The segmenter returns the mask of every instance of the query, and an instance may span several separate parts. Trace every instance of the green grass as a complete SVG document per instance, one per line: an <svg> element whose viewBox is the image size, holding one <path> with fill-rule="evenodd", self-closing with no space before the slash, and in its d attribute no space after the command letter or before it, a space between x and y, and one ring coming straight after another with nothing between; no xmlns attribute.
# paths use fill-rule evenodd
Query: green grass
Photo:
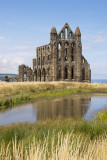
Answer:
<svg viewBox="0 0 107 160"><path fill-rule="evenodd" d="M50 82L38 83L34 82L28 83L29 82L17 83L2 83L1 81L0 86L0 108L8 107L13 105L16 104L24 102L31 100L37 100L35 99L45 98L56 97L65 96L73 94L90 93L107 93L107 85L105 84L95 84L70 82Z"/></svg>
<svg viewBox="0 0 107 160"><path fill-rule="evenodd" d="M67 118L67 119L59 117L59 118L51 120L44 121L40 121L33 123L21 123L13 124L6 126L1 126L0 129L0 142L4 141L6 145L7 144L12 141L12 139L16 137L18 142L21 142L23 139L24 146L28 146L29 142L32 141L32 137L35 137L36 142L37 141L41 140L43 142L48 135L49 141L49 145L53 137L57 137L59 132L63 133L63 135L65 135L72 132L75 136L75 134L78 135L82 134L84 137L88 137L91 140L98 138L100 136L105 133L107 136L107 111L103 111L105 112L98 113L98 117L101 114L103 114L102 121L101 120L97 118L96 120L92 121L87 121L82 119L74 118ZM56 140L57 142L57 139Z"/></svg>

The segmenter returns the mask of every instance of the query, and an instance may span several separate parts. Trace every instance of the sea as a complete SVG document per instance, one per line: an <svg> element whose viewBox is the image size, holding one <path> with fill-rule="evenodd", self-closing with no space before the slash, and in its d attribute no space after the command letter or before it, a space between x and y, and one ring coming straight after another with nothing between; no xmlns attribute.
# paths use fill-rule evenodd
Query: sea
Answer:
<svg viewBox="0 0 107 160"><path fill-rule="evenodd" d="M0 81L5 81L5 76L12 77L17 77L19 75L15 74L0 74Z"/></svg>
<svg viewBox="0 0 107 160"><path fill-rule="evenodd" d="M93 79L92 78L91 83L98 83L103 84L107 84L107 79Z"/></svg>

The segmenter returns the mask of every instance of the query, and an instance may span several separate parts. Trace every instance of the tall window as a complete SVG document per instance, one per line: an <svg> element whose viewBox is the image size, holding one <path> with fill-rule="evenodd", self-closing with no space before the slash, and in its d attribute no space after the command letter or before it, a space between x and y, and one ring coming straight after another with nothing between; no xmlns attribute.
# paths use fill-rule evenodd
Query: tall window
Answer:
<svg viewBox="0 0 107 160"><path fill-rule="evenodd" d="M58 60L61 60L61 44L59 42L58 47Z"/></svg>
<svg viewBox="0 0 107 160"><path fill-rule="evenodd" d="M71 79L74 79L74 67L72 67L71 70Z"/></svg>
<svg viewBox="0 0 107 160"><path fill-rule="evenodd" d="M61 32L61 40L63 37L63 32Z"/></svg>
<svg viewBox="0 0 107 160"><path fill-rule="evenodd" d="M41 70L39 70L39 79L41 82Z"/></svg>
<svg viewBox="0 0 107 160"><path fill-rule="evenodd" d="M44 68L43 71L43 81L46 81L46 73Z"/></svg>
<svg viewBox="0 0 107 160"><path fill-rule="evenodd" d="M66 62L68 58L67 55L67 48L65 48L65 60Z"/></svg>
<svg viewBox="0 0 107 160"><path fill-rule="evenodd" d="M74 61L74 45L72 43L71 50L71 61Z"/></svg>
<svg viewBox="0 0 107 160"><path fill-rule="evenodd" d="M27 79L27 76L25 72L24 74L24 81L28 80Z"/></svg>
<svg viewBox="0 0 107 160"><path fill-rule="evenodd" d="M68 80L68 70L66 65L64 73L65 72L64 76L66 80L67 78Z"/></svg>
<svg viewBox="0 0 107 160"><path fill-rule="evenodd" d="M61 80L61 69L59 67L58 72L58 80Z"/></svg>
<svg viewBox="0 0 107 160"><path fill-rule="evenodd" d="M82 72L82 80L85 80L85 69L83 67Z"/></svg>
<svg viewBox="0 0 107 160"><path fill-rule="evenodd" d="M65 30L65 39L67 39L67 32L68 32L66 27Z"/></svg>
<svg viewBox="0 0 107 160"><path fill-rule="evenodd" d="M36 82L37 80L37 69L35 69L34 76Z"/></svg>
<svg viewBox="0 0 107 160"><path fill-rule="evenodd" d="M40 56L38 59L38 65L40 65Z"/></svg>
<svg viewBox="0 0 107 160"><path fill-rule="evenodd" d="M69 35L69 39L71 39L71 32Z"/></svg>
<svg viewBox="0 0 107 160"><path fill-rule="evenodd" d="M64 48L65 46L64 53L64 60L67 61L68 59L68 45L69 45L66 41Z"/></svg>

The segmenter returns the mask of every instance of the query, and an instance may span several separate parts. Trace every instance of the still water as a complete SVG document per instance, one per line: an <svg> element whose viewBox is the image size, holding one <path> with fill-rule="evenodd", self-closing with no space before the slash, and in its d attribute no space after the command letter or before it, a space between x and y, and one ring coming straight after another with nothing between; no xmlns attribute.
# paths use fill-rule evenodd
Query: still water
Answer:
<svg viewBox="0 0 107 160"><path fill-rule="evenodd" d="M41 100L31 103L21 105L15 106L17 107L10 108L4 111L0 111L0 125L5 124L9 124L19 122L23 122L27 121L32 122L39 120L42 120L51 119L59 116L64 117L71 117L77 116L82 117L85 119L90 120L94 119L94 115L98 112L102 110L107 109L107 95L77 95L73 96L69 96L61 98L57 98L48 100Z"/></svg>

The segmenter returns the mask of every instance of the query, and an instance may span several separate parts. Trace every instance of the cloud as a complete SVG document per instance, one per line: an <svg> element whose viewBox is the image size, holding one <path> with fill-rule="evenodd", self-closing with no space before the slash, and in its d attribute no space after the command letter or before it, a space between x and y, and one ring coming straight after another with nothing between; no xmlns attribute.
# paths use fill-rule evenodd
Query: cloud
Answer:
<svg viewBox="0 0 107 160"><path fill-rule="evenodd" d="M96 45L107 43L107 37L104 31L100 31L94 34L90 34L84 35L82 36L83 46L83 50L87 50L91 49Z"/></svg>
<svg viewBox="0 0 107 160"><path fill-rule="evenodd" d="M5 39L5 37L4 36L0 36L0 40Z"/></svg>
<svg viewBox="0 0 107 160"><path fill-rule="evenodd" d="M12 25L16 23L11 22L7 22L8 25Z"/></svg>
<svg viewBox="0 0 107 160"><path fill-rule="evenodd" d="M18 66L22 64L23 64L27 65L31 67L32 65L32 60L35 56L35 52L36 50L35 46L31 45L16 45L12 46L2 46L2 49L0 49L0 73L18 73Z"/></svg>
<svg viewBox="0 0 107 160"><path fill-rule="evenodd" d="M36 47L33 45L15 45L11 46L10 44L10 46L6 45L8 46L3 46L0 48L5 49L9 51L17 50L15 51L22 50L22 51L25 50L32 50L33 48L33 51Z"/></svg>
<svg viewBox="0 0 107 160"><path fill-rule="evenodd" d="M9 56L10 57L4 57L0 58L0 73L17 73L18 71L18 67L19 65L24 63L23 59L19 57L15 57L17 58L13 57L13 58Z"/></svg>

